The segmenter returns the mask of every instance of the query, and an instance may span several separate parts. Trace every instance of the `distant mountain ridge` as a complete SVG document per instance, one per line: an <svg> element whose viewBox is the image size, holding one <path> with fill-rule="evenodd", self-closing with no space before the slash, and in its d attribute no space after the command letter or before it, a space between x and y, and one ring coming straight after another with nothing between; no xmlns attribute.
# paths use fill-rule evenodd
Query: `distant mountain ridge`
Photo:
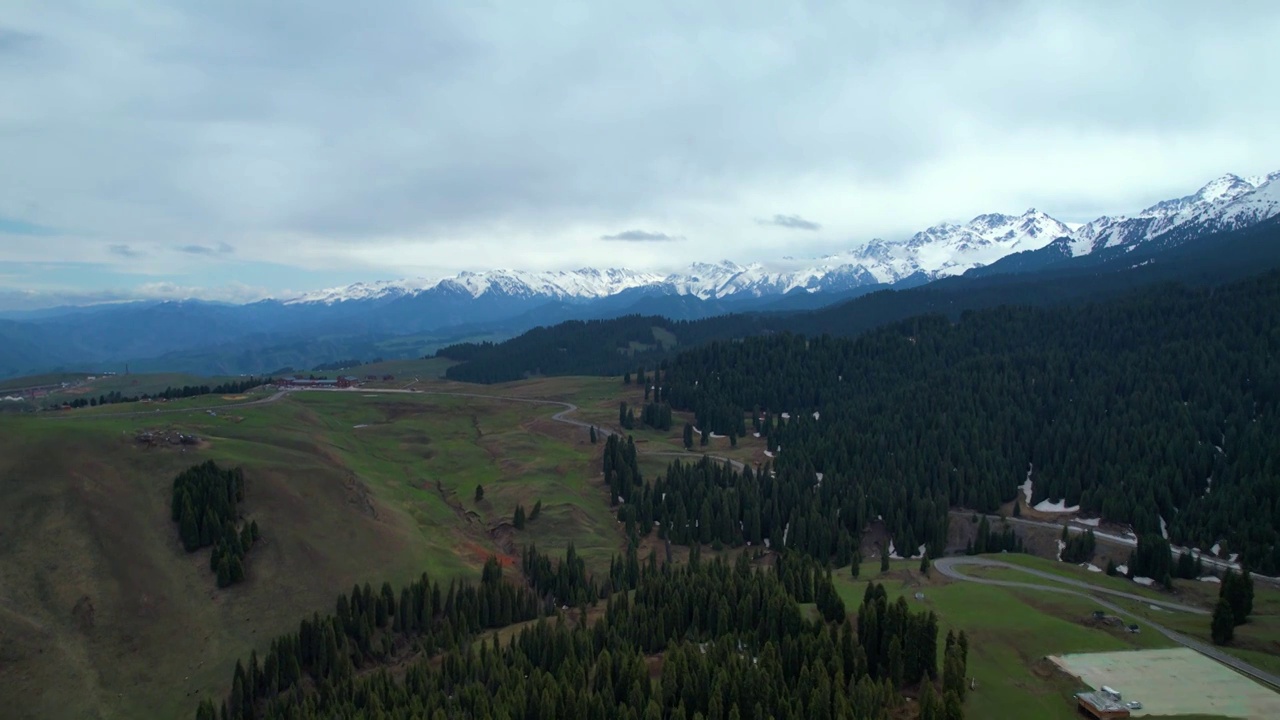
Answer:
<svg viewBox="0 0 1280 720"><path fill-rule="evenodd" d="M646 295L690 295L705 300L804 293L843 292L871 285L892 285L914 277L924 282L984 267L1016 254L1037 252L1053 246L1045 255L1073 258L1116 247L1131 247L1181 231L1179 237L1243 228L1280 213L1280 171L1263 176L1243 177L1228 173L1211 181L1192 194L1159 202L1131 216L1105 216L1074 227L1034 208L1016 216L999 213L982 214L963 224L939 223L898 242L875 239L863 247L804 261L787 259L791 269L777 269L758 263L743 265L726 259L718 263L694 263L685 271L664 275L618 268L541 272L501 269L464 273L435 280L417 279L355 284L318 291L282 301L287 305L332 304L420 297L479 298L487 294L514 299L590 301L637 290Z"/></svg>
<svg viewBox="0 0 1280 720"><path fill-rule="evenodd" d="M1280 216L1280 172L1252 178L1224 174L1189 195L1160 202L1130 216L1106 216L1082 225L1069 225L1033 208L1019 215L982 214L963 224L939 223L896 243L878 239L856 249L812 259L784 258L779 264L696 263L681 272L666 275L616 268L542 272L499 270L461 273L445 279L360 283L294 297L236 305L190 300L63 308L0 318L0 377L38 373L57 368L145 367L225 374L267 372L285 365L308 366L341 358L424 354L463 338L501 339L558 322L658 314L674 320L693 320L732 313L811 310L880 291L946 283L961 277L1041 272L1061 263L1106 263L1137 250L1160 251L1218 232L1249 228Z"/></svg>

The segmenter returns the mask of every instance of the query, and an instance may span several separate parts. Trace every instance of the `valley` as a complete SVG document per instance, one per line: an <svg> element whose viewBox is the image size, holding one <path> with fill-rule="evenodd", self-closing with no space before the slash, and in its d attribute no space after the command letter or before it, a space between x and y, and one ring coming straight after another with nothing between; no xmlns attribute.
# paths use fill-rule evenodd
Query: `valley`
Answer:
<svg viewBox="0 0 1280 720"><path fill-rule="evenodd" d="M200 698L219 697L236 660L311 612L329 609L334 594L355 584L404 583L425 571L437 579L472 578L491 554L518 571L520 548L530 543L554 556L573 544L590 572L603 574L628 545L598 474L604 432L617 430L617 402L644 403L642 391L612 378L569 377L479 387L426 377L396 388L280 392L263 388L251 400L177 400L161 412L114 412L119 406L4 419L4 493L15 502L5 504L1 630L7 647L0 697L26 698L27 717L131 717L139 714L186 715ZM974 643L973 675L981 687L966 702L974 717L1037 706L1046 718L1069 717L1073 682L1043 668L1042 655L1168 645L1158 634L1110 634L1087 627L1093 603L1020 589L988 587L949 578L938 569L923 577L912 560L893 561L883 576L874 560L863 560L859 576L887 582L891 595L921 592L945 629L965 629ZM202 563L182 554L167 512L167 485L174 472L208 458L245 469L247 511L264 527L262 547L250 554L245 583L219 591ZM646 478L685 454L679 433L639 428L633 433ZM761 464L769 461L762 440L744 436L734 449L724 437L699 450ZM199 436L198 447L139 446L137 433L162 428ZM836 587L851 608L867 583L835 567ZM1237 655L1267 667L1277 649L1250 639ZM1280 593L1259 588L1264 616L1248 627L1267 627ZM511 524L511 512L541 503L541 514L518 532ZM886 536L873 530L860 551L871 557ZM1204 620L1189 617L1174 626L1205 635ZM40 689L74 687L78 701ZM704 548L705 555L733 557L742 550ZM1044 568L1070 575L1075 566L1047 563ZM600 442L592 446L586 428L600 427ZM675 561L687 563L688 551L676 546ZM1198 606L1209 601L1202 592L1187 597ZM663 548L645 539L640 553ZM474 500L475 485L484 486L484 500ZM1004 607L992 617L975 610Z"/></svg>

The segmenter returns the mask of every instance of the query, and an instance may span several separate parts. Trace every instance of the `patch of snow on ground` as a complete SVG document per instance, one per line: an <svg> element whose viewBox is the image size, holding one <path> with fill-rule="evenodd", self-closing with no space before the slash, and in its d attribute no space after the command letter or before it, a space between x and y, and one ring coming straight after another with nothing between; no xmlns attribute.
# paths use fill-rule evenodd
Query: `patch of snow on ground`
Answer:
<svg viewBox="0 0 1280 720"><path fill-rule="evenodd" d="M358 424L353 426L353 429L356 429L368 427L368 424Z"/></svg>
<svg viewBox="0 0 1280 720"><path fill-rule="evenodd" d="M1158 516L1162 537L1167 540L1168 538L1167 524L1162 516Z"/></svg>
<svg viewBox="0 0 1280 720"><path fill-rule="evenodd" d="M1128 571L1127 565L1120 565L1115 569L1119 575L1127 575Z"/></svg>
<svg viewBox="0 0 1280 720"><path fill-rule="evenodd" d="M1204 576L1197 579L1202 582L1215 583L1221 583L1221 579L1215 576Z"/></svg>
<svg viewBox="0 0 1280 720"><path fill-rule="evenodd" d="M1207 495L1211 492L1212 480L1212 476L1209 476L1206 480L1206 485L1205 494Z"/></svg>
<svg viewBox="0 0 1280 720"><path fill-rule="evenodd" d="M1032 466L1029 464L1027 476L1024 482L1020 487L1024 495L1026 505L1031 505L1032 499L1032 490L1033 486L1032 481Z"/></svg>
<svg viewBox="0 0 1280 720"><path fill-rule="evenodd" d="M890 540L889 545L889 558L892 559L898 560L905 559L900 556L897 553L892 540Z"/></svg>
<svg viewBox="0 0 1280 720"><path fill-rule="evenodd" d="M760 438L761 436L762 435L758 432L754 432L753 435L756 438Z"/></svg>
<svg viewBox="0 0 1280 720"><path fill-rule="evenodd" d="M1238 558L1238 553L1233 553L1229 555L1228 560L1231 563L1236 563Z"/></svg>
<svg viewBox="0 0 1280 720"><path fill-rule="evenodd" d="M1133 581L1138 584L1146 586L1150 586L1154 584L1154 580L1151 578L1143 577L1139 577L1141 576L1133 578Z"/></svg>
<svg viewBox="0 0 1280 720"><path fill-rule="evenodd" d="M784 420L789 420L791 416L790 415L790 414L785 412L781 414L781 418Z"/></svg>
<svg viewBox="0 0 1280 720"><path fill-rule="evenodd" d="M817 482L821 483L824 478L824 474L825 473L817 472L815 474Z"/></svg>
<svg viewBox="0 0 1280 720"><path fill-rule="evenodd" d="M771 452L765 449L764 454L768 457L773 458L774 454Z"/></svg>
<svg viewBox="0 0 1280 720"><path fill-rule="evenodd" d="M1088 571L1100 573L1104 571L1091 563L1085 563L1081 565Z"/></svg>
<svg viewBox="0 0 1280 720"><path fill-rule="evenodd" d="M701 436L701 432L695 425L692 429L693 434Z"/></svg>
<svg viewBox="0 0 1280 720"><path fill-rule="evenodd" d="M1067 513L1079 511L1079 505L1068 507L1065 504L1065 499L1055 502L1051 502L1046 499L1035 505L1034 510L1041 512L1052 512Z"/></svg>
<svg viewBox="0 0 1280 720"><path fill-rule="evenodd" d="M727 436L721 435L713 432L709 435L711 439L718 439L726 437Z"/></svg>
<svg viewBox="0 0 1280 720"><path fill-rule="evenodd" d="M1057 542L1058 549L1057 554L1057 561L1062 562L1062 551L1066 548L1066 543L1060 539Z"/></svg>
<svg viewBox="0 0 1280 720"><path fill-rule="evenodd" d="M1076 522L1082 525L1093 527L1098 527L1100 522L1100 518L1077 518Z"/></svg>
<svg viewBox="0 0 1280 720"><path fill-rule="evenodd" d="M919 559L924 557L926 550L926 544L921 544L918 549L917 554L913 555L911 559Z"/></svg>
<svg viewBox="0 0 1280 720"><path fill-rule="evenodd" d="M1216 543L1210 548L1211 555L1218 556L1221 548L1220 543Z"/></svg>
<svg viewBox="0 0 1280 720"><path fill-rule="evenodd" d="M820 418L820 412L815 411L812 415L813 419L815 420L819 420Z"/></svg>

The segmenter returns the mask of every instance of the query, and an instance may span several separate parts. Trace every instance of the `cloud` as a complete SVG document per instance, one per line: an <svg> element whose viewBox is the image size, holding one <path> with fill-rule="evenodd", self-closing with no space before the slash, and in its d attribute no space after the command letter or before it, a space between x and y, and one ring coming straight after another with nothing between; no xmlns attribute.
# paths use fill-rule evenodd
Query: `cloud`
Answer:
<svg viewBox="0 0 1280 720"><path fill-rule="evenodd" d="M610 241L645 242L671 242L684 240L684 236L675 236L659 232L651 232L640 230L629 230L616 234L599 236L601 240Z"/></svg>
<svg viewBox="0 0 1280 720"><path fill-rule="evenodd" d="M176 249L180 252L193 255L203 255L210 256L224 254L229 254L234 252L234 248L225 242L222 242L213 247L193 244L180 246Z"/></svg>
<svg viewBox="0 0 1280 720"><path fill-rule="evenodd" d="M792 229L810 231L816 231L821 229L821 225L815 222L807 220L798 215L793 214L789 215L778 214L767 220L757 220L757 224L764 225L772 225Z"/></svg>
<svg viewBox="0 0 1280 720"><path fill-rule="evenodd" d="M144 254L140 251L132 248L128 245L124 244L111 244L108 249L112 254L127 258L135 258L140 257Z"/></svg>
<svg viewBox="0 0 1280 720"><path fill-rule="evenodd" d="M12 218L7 218L0 215L0 234L27 236L48 236L57 235L59 232L52 228Z"/></svg>
<svg viewBox="0 0 1280 720"><path fill-rule="evenodd" d="M740 261L846 249L873 237L900 238L934 223L1036 206L1071 220L1139 209L1163 198L1183 196L1224 172L1255 174L1280 169L1280 93L1257 92L1258 79L1280 75L1280 2L1079 3L1072 0L1011 0L1007 2L825 3L650 2L638 10L546 0L518 4L386 2L363 6L337 0L314 0L302 16L272 3L117 0L108 11L76 0L64 3L6 3L1 33L0 214L94 229L92 238L61 230L56 243L0 243L0 261L51 261L71 256L179 279L253 259L316 272L403 273L482 269L495 261L539 270L616 263L618 228L673 228L698 242L637 244L624 263L642 269L731 256ZM786 208L789 218L821 218L821 232L792 232L781 248L777 226L760 208ZM144 259L110 254L112 244L147 249Z"/></svg>

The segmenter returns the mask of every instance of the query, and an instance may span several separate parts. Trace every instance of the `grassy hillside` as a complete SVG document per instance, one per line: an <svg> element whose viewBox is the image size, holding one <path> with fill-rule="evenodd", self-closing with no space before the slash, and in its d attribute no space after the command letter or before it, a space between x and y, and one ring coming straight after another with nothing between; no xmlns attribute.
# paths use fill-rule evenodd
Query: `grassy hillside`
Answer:
<svg viewBox="0 0 1280 720"><path fill-rule="evenodd" d="M330 610L335 595L357 583L403 582L425 570L439 577L473 576L488 553L511 556L515 541L531 540L556 553L572 538L592 566L603 570L621 542L601 491L592 483L594 450L584 439L565 441L538 420L538 408L478 400L407 395L366 397L358 393L300 393L276 403L210 415L202 410L122 417L77 410L54 419L31 417L0 420L0 598L0 698L20 700L16 717L176 717L193 710L197 697L222 691L235 661L315 610ZM245 512L261 525L263 542L250 553L245 584L217 591L206 552L183 554L169 512L170 481L179 470L206 459L244 467L247 479ZM133 441L137 430L166 428L199 434L206 441L199 449L143 448ZM507 526L516 502L531 505L541 497L544 514L517 539ZM487 488L483 502L473 501L478 482Z"/></svg>

